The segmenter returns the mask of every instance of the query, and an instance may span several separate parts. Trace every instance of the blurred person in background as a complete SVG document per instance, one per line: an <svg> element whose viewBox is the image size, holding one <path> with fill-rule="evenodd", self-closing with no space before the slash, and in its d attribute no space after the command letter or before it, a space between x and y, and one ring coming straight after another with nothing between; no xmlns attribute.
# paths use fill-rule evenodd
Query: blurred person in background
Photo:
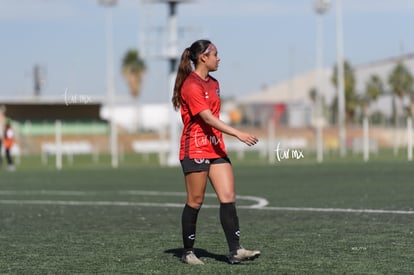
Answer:
<svg viewBox="0 0 414 275"><path fill-rule="evenodd" d="M2 166L2 160L3 148L2 144L3 134L3 125L1 123L0 121L0 170Z"/></svg>
<svg viewBox="0 0 414 275"><path fill-rule="evenodd" d="M11 154L11 150L14 144L14 132L9 121L5 124L3 135L3 143L5 150L6 159L9 171L13 171L16 169L15 168Z"/></svg>
<svg viewBox="0 0 414 275"><path fill-rule="evenodd" d="M3 138L3 131L4 123L6 120L5 115L6 107L4 105L0 105L0 170L2 166L2 162L3 146L2 142Z"/></svg>

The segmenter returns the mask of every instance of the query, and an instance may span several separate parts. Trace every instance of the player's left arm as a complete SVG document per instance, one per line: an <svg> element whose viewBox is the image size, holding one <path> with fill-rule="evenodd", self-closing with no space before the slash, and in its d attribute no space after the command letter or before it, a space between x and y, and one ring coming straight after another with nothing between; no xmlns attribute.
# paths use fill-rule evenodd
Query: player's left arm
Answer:
<svg viewBox="0 0 414 275"><path fill-rule="evenodd" d="M227 124L213 115L209 109L207 109L200 112L199 115L203 120L204 122L218 130L226 134L233 136L237 138L241 141L250 146L254 145L258 142L258 138L255 136L249 133L242 131L239 130Z"/></svg>

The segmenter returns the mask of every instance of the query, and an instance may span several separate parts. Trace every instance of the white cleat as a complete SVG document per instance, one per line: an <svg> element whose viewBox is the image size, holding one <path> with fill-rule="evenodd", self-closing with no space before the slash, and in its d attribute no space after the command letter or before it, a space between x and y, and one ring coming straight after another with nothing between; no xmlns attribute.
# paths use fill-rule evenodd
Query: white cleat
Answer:
<svg viewBox="0 0 414 275"><path fill-rule="evenodd" d="M204 265L204 262L199 259L194 253L193 251L189 251L184 253L181 259L182 262L185 263L192 265Z"/></svg>
<svg viewBox="0 0 414 275"><path fill-rule="evenodd" d="M237 264L243 261L249 260L253 260L259 257L261 253L260 251L256 250L249 250L245 249L242 247L241 247L235 251L231 252L228 257L229 263L233 264Z"/></svg>

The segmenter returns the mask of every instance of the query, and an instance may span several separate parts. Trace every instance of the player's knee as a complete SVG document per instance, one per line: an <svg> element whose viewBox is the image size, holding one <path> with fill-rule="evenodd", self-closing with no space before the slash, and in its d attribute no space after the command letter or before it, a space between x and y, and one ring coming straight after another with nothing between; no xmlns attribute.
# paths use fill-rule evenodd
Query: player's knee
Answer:
<svg viewBox="0 0 414 275"><path fill-rule="evenodd" d="M235 202L236 196L237 195L233 192L227 192L222 194L221 194L220 198L220 202L222 203Z"/></svg>
<svg viewBox="0 0 414 275"><path fill-rule="evenodd" d="M191 196L188 200L187 204L193 208L198 209L200 208L203 203L204 199L204 196Z"/></svg>

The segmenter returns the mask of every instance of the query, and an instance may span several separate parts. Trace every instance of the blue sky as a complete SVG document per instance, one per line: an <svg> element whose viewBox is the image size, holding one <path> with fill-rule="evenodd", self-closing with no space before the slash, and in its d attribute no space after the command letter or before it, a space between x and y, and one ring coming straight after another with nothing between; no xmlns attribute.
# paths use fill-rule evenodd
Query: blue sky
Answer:
<svg viewBox="0 0 414 275"><path fill-rule="evenodd" d="M316 65L316 15L313 9L314 0L259 0L255 1L239 0L201 0L184 4L178 6L178 24L180 28L180 52L194 40L201 38L210 38L217 46L222 60L219 70L213 75L220 80L223 97L238 97L257 91L260 87L277 83L294 75L314 69ZM45 72L46 82L43 95L63 96L66 91L73 95L86 95L92 97L106 94L106 67L105 8L99 5L97 0L0 0L0 31L1 35L0 54L0 97L20 96L27 97L33 94L33 83L32 72L35 64L39 64ZM345 58L355 65L392 57L401 54L414 52L414 37L412 29L414 25L414 0L343 0L344 52ZM118 4L113 8L114 52L116 83L116 94L121 97L128 97L128 89L120 72L122 55L129 49L139 47L146 56L147 70L140 99L144 103L169 101L168 80L168 64L166 60L154 56L161 54L166 43L167 5L137 0L118 0ZM333 0L330 9L324 16L324 67L332 67L336 61L335 4Z"/></svg>

